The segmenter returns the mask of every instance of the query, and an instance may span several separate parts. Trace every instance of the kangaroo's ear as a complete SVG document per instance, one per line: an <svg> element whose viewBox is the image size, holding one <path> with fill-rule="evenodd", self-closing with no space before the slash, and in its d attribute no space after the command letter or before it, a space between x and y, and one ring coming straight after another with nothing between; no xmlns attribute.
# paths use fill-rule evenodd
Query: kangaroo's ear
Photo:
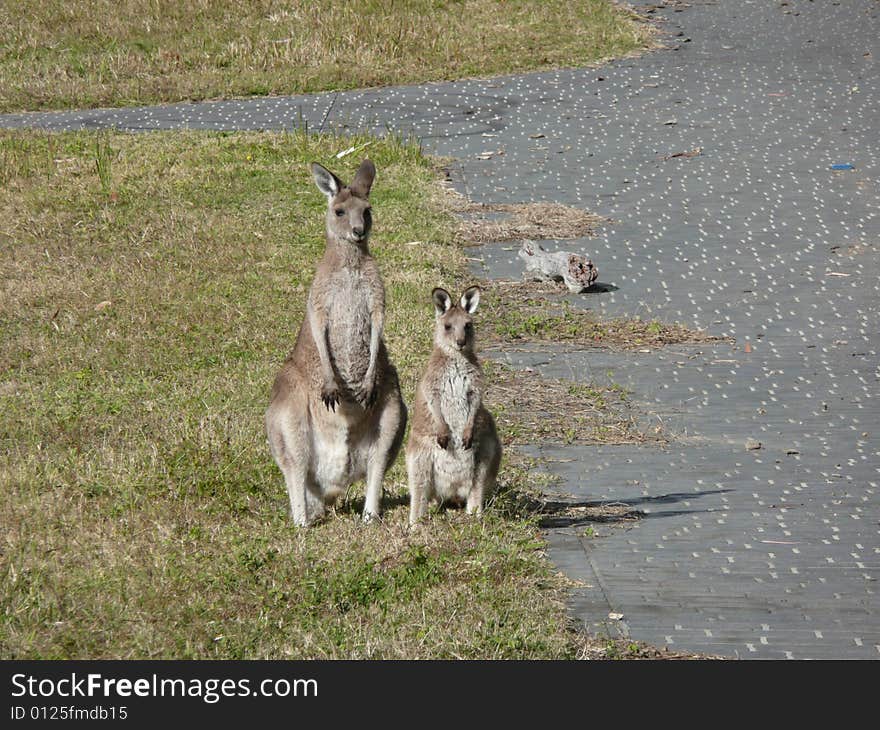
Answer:
<svg viewBox="0 0 880 730"><path fill-rule="evenodd" d="M452 299L449 293L445 290L441 288L435 288L432 292L432 296L435 308L436 315L440 316L447 312L452 307Z"/></svg>
<svg viewBox="0 0 880 730"><path fill-rule="evenodd" d="M323 193L329 198L333 198L344 186L342 182L337 176L317 162L312 162L310 168L317 187Z"/></svg>
<svg viewBox="0 0 880 730"><path fill-rule="evenodd" d="M369 193L375 178L376 170L374 164L368 159L364 159L355 175L350 187L353 193L360 197L367 197Z"/></svg>
<svg viewBox="0 0 880 730"><path fill-rule="evenodd" d="M481 290L479 286L473 286L469 288L462 294L460 302L461 307L470 314L473 314L477 309L480 300Z"/></svg>

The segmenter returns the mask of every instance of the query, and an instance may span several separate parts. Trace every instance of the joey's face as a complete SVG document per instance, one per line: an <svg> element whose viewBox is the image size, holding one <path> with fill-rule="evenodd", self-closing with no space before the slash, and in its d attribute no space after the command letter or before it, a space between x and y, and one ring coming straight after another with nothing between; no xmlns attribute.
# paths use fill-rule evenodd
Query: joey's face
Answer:
<svg viewBox="0 0 880 730"><path fill-rule="evenodd" d="M456 351L473 351L474 339L474 330L472 317L458 305L454 305L450 310L441 316L437 317L435 328L435 342L445 350Z"/></svg>
<svg viewBox="0 0 880 730"><path fill-rule="evenodd" d="M454 303L450 295L445 290L438 288L433 291L432 295L435 307L435 344L445 351L471 353L474 348L475 334L472 314L476 311L479 301L480 291L479 287L470 287L462 296L458 303Z"/></svg>

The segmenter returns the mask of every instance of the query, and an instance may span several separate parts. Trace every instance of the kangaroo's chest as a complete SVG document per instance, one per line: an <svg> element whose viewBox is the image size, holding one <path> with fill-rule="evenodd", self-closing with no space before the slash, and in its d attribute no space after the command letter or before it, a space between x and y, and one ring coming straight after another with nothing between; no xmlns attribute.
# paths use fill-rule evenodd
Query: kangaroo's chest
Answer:
<svg viewBox="0 0 880 730"><path fill-rule="evenodd" d="M372 296L371 287L361 270L345 270L334 273L329 283L328 302L328 329L331 355L340 374L349 384L358 382L363 378L369 364L369 357L371 326Z"/></svg>
<svg viewBox="0 0 880 730"><path fill-rule="evenodd" d="M454 434L460 434L466 422L469 408L469 402L472 396L474 374L472 366L466 362L452 359L445 370L440 385L440 409L444 418Z"/></svg>

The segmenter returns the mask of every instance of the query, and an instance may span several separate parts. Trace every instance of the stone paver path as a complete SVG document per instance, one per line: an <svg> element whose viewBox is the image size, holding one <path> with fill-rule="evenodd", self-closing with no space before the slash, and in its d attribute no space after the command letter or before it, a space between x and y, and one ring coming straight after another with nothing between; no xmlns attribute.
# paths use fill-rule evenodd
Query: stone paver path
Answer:
<svg viewBox="0 0 880 730"><path fill-rule="evenodd" d="M545 374L619 383L629 388L645 413L679 437L666 448L533 446L562 479L561 490L584 502L625 502L647 513L644 519L626 526L599 526L600 538L585 536L584 525L564 524L550 531L553 560L581 583L571 608L593 629L683 649L747 658L880 658L880 370L880 188L878 184L880 9L878 0L694 2L662 2L656 12L671 48L597 68L359 92L136 109L0 116L0 125L141 130L168 128L277 129L308 123L310 129L391 129L420 137L431 151L456 157L455 181L472 199L496 202L557 200L613 218L597 239L574 243L591 253L610 292L581 296L582 304L608 315L638 315L682 322L736 338L736 345L682 346L631 355L539 349L502 355L515 367L535 367ZM476 271L519 276L514 252L498 245L485 247Z"/></svg>

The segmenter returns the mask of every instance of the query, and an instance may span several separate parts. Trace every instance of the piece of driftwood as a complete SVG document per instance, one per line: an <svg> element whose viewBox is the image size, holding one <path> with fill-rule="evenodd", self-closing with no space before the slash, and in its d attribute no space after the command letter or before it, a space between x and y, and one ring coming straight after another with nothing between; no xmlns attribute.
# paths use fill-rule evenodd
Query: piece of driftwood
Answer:
<svg viewBox="0 0 880 730"><path fill-rule="evenodd" d="M571 293L580 293L589 288L598 279L598 271L589 258L585 256L569 252L548 252L541 246L533 241L525 239L518 253L525 263L524 279L531 280L545 280L562 281Z"/></svg>

